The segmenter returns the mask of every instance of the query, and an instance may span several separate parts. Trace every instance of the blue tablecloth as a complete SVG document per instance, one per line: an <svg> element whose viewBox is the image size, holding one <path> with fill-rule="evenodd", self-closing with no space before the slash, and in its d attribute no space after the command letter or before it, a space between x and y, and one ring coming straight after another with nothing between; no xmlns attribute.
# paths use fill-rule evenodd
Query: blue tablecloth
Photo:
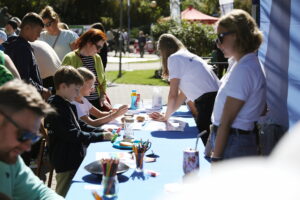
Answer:
<svg viewBox="0 0 300 200"><path fill-rule="evenodd" d="M131 177L134 172L134 169L130 169L125 173L118 176L119 184L118 200L152 200L163 193L165 185L167 184L181 181L184 175L182 167L183 165L183 150L195 146L196 138L198 131L195 122L190 113L184 105L174 115L181 118L181 120L188 123L183 132L173 131L156 131L152 132L146 131L135 131L135 138L149 139L152 143L152 146L149 152L153 151L160 156L155 163L144 163L144 169L154 170L160 174L156 177L149 177L144 180L142 178L134 177L136 178ZM96 160L96 152L114 152L127 151L113 148L111 142L99 142L90 145L87 151L87 154L81 165L73 179L73 182L67 195L66 199L72 200L83 199L94 199L91 193L91 188L100 188L96 186L101 184L101 177L90 174L83 167ZM203 158L204 147L200 139L199 141L198 147L200 155L200 172L203 173L210 169L210 164ZM102 192L95 190L100 194Z"/></svg>

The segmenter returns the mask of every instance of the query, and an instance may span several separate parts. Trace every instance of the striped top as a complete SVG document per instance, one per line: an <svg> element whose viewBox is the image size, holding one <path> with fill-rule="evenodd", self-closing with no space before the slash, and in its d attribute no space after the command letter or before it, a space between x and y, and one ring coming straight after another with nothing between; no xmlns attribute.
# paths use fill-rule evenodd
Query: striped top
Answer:
<svg viewBox="0 0 300 200"><path fill-rule="evenodd" d="M98 84L99 86L97 79L97 75L96 70L94 66L95 64L94 60L92 56L86 56L80 55L83 65L83 67L87 68L88 69L95 75L96 79L95 84L95 88L98 88ZM90 94L90 96L85 97L89 100L95 100L99 98L99 96L97 92L97 90L94 91L94 92Z"/></svg>

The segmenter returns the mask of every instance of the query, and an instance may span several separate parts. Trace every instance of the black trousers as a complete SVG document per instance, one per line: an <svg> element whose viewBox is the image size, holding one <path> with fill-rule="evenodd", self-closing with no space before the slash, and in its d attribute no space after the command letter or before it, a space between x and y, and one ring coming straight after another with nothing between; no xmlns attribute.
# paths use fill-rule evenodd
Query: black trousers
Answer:
<svg viewBox="0 0 300 200"><path fill-rule="evenodd" d="M198 114L196 118L196 122L199 132L201 132L205 130L207 131L207 134L203 135L201 138L203 142L204 145L206 145L208 137L210 132L210 128L209 127L211 123L211 117L214 105L216 94L217 96L217 92L211 92L203 94L194 101Z"/></svg>

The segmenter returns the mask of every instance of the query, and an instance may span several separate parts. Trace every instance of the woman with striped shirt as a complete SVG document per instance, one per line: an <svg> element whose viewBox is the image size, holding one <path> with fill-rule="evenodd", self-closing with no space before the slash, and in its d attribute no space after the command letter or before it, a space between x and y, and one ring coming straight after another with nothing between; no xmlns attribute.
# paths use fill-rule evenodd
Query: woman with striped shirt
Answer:
<svg viewBox="0 0 300 200"><path fill-rule="evenodd" d="M107 108L105 111L108 111L112 109L111 105L106 99L106 80L103 66L101 58L98 54L103 46L106 40L106 35L100 30L94 29L90 29L79 37L76 42L78 49L75 50L67 54L62 61L62 65L70 65L76 67L74 68L84 67L92 71L96 78L95 85L96 90L90 96L86 97L92 104L94 106L100 110L103 110L103 106Z"/></svg>

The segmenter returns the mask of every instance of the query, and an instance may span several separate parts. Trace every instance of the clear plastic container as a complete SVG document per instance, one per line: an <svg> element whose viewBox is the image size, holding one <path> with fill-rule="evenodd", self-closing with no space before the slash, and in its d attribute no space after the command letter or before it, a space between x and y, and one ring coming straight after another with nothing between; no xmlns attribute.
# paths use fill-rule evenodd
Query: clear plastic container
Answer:
<svg viewBox="0 0 300 200"><path fill-rule="evenodd" d="M155 109L161 109L162 107L162 100L161 89L157 87L156 86L153 90L152 103L152 108Z"/></svg>
<svg viewBox="0 0 300 200"><path fill-rule="evenodd" d="M133 131L134 118L130 117L125 117L124 122L124 139L133 139L134 137L134 129Z"/></svg>

